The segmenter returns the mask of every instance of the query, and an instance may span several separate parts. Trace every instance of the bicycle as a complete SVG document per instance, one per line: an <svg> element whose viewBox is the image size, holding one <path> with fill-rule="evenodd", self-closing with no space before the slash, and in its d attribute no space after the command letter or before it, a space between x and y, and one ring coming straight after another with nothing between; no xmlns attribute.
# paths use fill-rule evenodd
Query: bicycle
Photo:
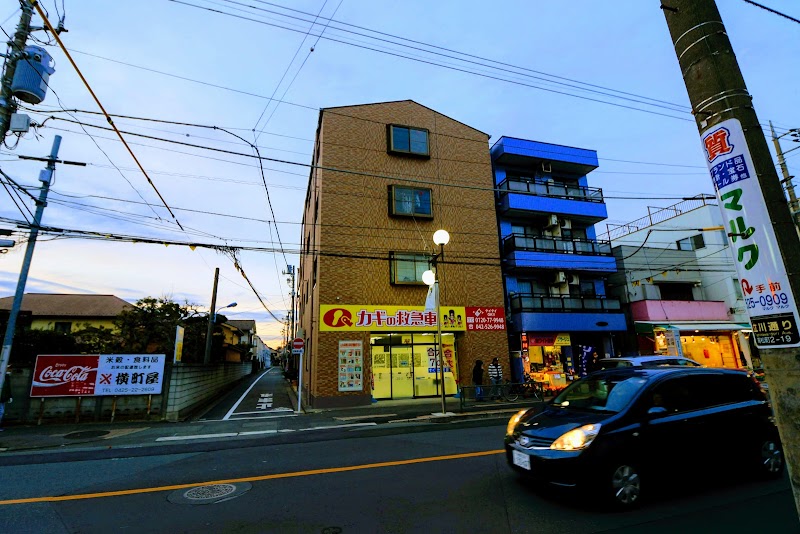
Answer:
<svg viewBox="0 0 800 534"><path fill-rule="evenodd" d="M509 402L516 402L520 397L527 398L531 398L532 397L538 401L542 401L544 398L543 384L530 380L523 383L512 383L508 381L501 385L500 384L502 398Z"/></svg>

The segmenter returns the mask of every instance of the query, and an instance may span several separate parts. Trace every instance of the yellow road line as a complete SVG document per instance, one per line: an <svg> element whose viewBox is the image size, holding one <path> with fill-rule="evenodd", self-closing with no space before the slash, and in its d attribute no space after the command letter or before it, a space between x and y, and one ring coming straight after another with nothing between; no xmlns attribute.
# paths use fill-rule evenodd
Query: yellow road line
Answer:
<svg viewBox="0 0 800 534"><path fill-rule="evenodd" d="M502 454L505 450L491 450L479 452L458 454L368 464L283 473L220 480L125 490L73 495L36 497L31 498L0 500L0 506L4 505L81 500L167 491L190 488L198 486L218 484L230 484L234 483L263 481L268 480L335 473L430 462L460 459Z"/></svg>

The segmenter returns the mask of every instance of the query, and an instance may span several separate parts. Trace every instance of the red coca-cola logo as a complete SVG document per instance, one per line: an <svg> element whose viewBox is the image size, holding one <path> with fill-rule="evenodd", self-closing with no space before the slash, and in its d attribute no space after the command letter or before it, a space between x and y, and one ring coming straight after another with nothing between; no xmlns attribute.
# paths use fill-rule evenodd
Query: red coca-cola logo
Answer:
<svg viewBox="0 0 800 534"><path fill-rule="evenodd" d="M83 382L89 379L89 373L98 369L88 366L73 366L69 368L60 369L56 369L52 366L48 366L43 369L39 375L38 382L64 383L73 382Z"/></svg>

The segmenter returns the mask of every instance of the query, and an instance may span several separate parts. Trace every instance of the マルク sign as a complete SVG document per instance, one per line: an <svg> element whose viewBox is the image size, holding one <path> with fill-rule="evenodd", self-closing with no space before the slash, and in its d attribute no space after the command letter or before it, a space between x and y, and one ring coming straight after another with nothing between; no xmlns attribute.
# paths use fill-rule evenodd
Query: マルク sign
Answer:
<svg viewBox="0 0 800 534"><path fill-rule="evenodd" d="M729 236L748 314L751 320L756 345L761 348L800 347L800 336L795 301L774 231L740 122L736 119L728 119L706 130L702 136L703 147L717 196Z"/></svg>
<svg viewBox="0 0 800 534"><path fill-rule="evenodd" d="M115 355L38 355L36 361L31 388L31 397L95 396L160 394L162 389L164 365L166 358L164 354L117 354Z"/></svg>
<svg viewBox="0 0 800 534"><path fill-rule="evenodd" d="M292 348L295 350L302 350L304 347L304 340L300 338L294 338L292 342Z"/></svg>

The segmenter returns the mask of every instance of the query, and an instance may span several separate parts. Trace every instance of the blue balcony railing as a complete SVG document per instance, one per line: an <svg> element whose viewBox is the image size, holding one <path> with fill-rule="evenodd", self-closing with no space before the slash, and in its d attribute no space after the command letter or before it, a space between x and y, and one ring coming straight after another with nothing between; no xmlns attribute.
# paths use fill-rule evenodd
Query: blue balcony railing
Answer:
<svg viewBox="0 0 800 534"><path fill-rule="evenodd" d="M505 255L518 250L538 252L592 255L611 255L611 244L607 241L597 241L582 239L566 239L558 237L538 236L527 236L519 234L513 234L503 239L503 250Z"/></svg>
<svg viewBox="0 0 800 534"><path fill-rule="evenodd" d="M586 201L602 203L603 199L602 189L597 188L593 188L549 180L537 179L525 179L509 177L502 181L497 187L502 193L518 193Z"/></svg>
<svg viewBox="0 0 800 534"><path fill-rule="evenodd" d="M599 297L569 296L570 295L559 296L519 293L510 296L511 313L538 312L615 312L621 310L621 305L619 300L615 298Z"/></svg>

